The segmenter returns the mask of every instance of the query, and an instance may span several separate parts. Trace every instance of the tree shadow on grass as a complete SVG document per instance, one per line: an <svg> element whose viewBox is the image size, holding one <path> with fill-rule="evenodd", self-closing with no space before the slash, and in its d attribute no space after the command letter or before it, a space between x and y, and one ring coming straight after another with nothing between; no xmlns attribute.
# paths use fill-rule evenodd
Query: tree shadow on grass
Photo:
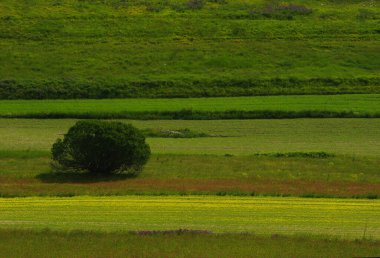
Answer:
<svg viewBox="0 0 380 258"><path fill-rule="evenodd" d="M49 173L43 173L36 176L36 180L37 179L45 183L86 183L107 182L118 181L136 177L135 175L127 174L114 174L106 175L96 174L81 172L64 172L54 171Z"/></svg>

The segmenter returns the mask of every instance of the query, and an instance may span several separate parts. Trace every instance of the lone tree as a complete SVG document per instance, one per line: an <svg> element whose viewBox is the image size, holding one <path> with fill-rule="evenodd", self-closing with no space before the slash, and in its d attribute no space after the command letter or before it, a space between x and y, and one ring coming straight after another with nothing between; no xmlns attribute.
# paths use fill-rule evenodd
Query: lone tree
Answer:
<svg viewBox="0 0 380 258"><path fill-rule="evenodd" d="M53 165L58 166L62 169L82 171L98 174L127 173L137 175L148 160L150 155L150 149L149 145L145 143L145 137L140 131L131 125L118 122L90 121L78 121L74 126L69 129L68 133L64 135L64 139L58 139L53 145L51 151L54 162Z"/></svg>

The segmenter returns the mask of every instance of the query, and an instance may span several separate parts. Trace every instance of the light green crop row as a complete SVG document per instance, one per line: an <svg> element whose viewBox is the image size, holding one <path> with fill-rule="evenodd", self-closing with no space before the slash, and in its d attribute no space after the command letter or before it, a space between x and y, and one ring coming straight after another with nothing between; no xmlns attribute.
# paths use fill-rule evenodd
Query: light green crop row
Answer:
<svg viewBox="0 0 380 258"><path fill-rule="evenodd" d="M150 128L168 130L175 130L187 128L195 132L205 133L214 137L191 138L187 139L161 138L148 138L148 142L151 146L153 153L188 154L219 154L250 155L256 153L291 152L304 151L302 152L323 151L330 153L369 156L380 156L380 119L290 119L276 120L241 120L183 121L171 120L141 121L121 120L124 122L131 123L139 128ZM76 120L68 119L53 120L47 119L42 120L32 119L0 119L0 150L40 150L49 151L56 138L62 138L70 126L74 124Z"/></svg>

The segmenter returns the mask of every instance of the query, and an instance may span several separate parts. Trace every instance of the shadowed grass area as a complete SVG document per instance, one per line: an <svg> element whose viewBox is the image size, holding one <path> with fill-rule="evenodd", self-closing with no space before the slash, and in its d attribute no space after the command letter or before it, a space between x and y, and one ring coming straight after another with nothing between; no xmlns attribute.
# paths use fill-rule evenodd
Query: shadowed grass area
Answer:
<svg viewBox="0 0 380 258"><path fill-rule="evenodd" d="M29 150L23 151L10 151L0 150L0 159L4 159L8 158L24 160L23 159L43 158L51 157L50 156L50 151L42 151L44 150L39 151L33 150L34 151Z"/></svg>
<svg viewBox="0 0 380 258"><path fill-rule="evenodd" d="M330 258L357 256L355 257L376 256L380 253L380 245L379 241L363 240L350 241L324 237L298 236L290 237L278 235L266 236L256 236L252 234L197 234L191 233L175 234L139 235L124 233L104 233L80 231L58 232L47 230L40 231L36 230L12 230L0 229L0 247L2 255L6 257L29 257L31 253L39 257L132 257L225 257L332 257Z"/></svg>
<svg viewBox="0 0 380 258"><path fill-rule="evenodd" d="M85 183L108 182L112 182L122 180L126 180L135 176L124 174L116 174L106 175L86 173L82 172L82 173L73 171L75 172L57 172L43 173L36 176L36 179L40 180L46 183Z"/></svg>

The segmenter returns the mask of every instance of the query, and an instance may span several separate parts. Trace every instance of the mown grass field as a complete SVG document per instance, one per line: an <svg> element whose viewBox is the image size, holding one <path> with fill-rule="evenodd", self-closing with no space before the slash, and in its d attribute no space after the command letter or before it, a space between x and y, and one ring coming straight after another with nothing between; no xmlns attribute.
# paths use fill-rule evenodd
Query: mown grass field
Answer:
<svg viewBox="0 0 380 258"><path fill-rule="evenodd" d="M336 154L367 156L380 156L380 135L379 131L380 119L284 119L282 120L224 120L202 121L182 121L175 120L167 121L163 120L155 121L139 121L121 120L131 123L139 128L157 128L165 130L175 130L187 128L195 132L205 133L213 137L190 138L184 139L162 138L148 138L148 142L151 146L153 153L160 154L213 154L222 155L226 154L241 155L251 155L257 153L292 152L302 152L321 151ZM41 120L35 119L0 119L0 133L2 137L0 144L0 150L20 150L49 151L55 140L61 137L78 120L64 119Z"/></svg>
<svg viewBox="0 0 380 258"><path fill-rule="evenodd" d="M12 230L0 229L0 243L1 255L5 257L28 257L31 253L39 257L150 257L204 257L206 249L208 257L313 257L348 257L352 256L363 257L377 256L380 252L380 245L379 241L358 240L354 241L334 239L330 237L321 237L299 236L294 237L275 235L269 237L250 234L182 234L135 235L133 234L112 232L108 233L79 231L69 232L61 232L45 230L40 231L28 230Z"/></svg>
<svg viewBox="0 0 380 258"><path fill-rule="evenodd" d="M228 197L157 197L129 196L127 197L85 197L57 198L39 197L0 199L0 228L17 229L38 229L49 228L55 230L90 230L110 232L115 231L142 230L172 230L182 228L198 230L209 230L215 232L251 232L261 235L276 234L285 234L289 235L300 234L328 235L347 238L363 238L380 239L380 223L377 218L380 214L380 202L376 200L330 199L274 198L244 197L246 198Z"/></svg>
<svg viewBox="0 0 380 258"><path fill-rule="evenodd" d="M0 98L88 98L143 97L233 96L265 94L379 93L379 38L380 7L378 1L293 0L288 2L310 11L302 12L282 11L273 6L274 11L267 12L268 1L258 0L239 0L222 3L207 0L201 8L193 8L184 0L152 1L124 0L98 1L45 0L23 1L3 0L0 5L0 75L2 88Z"/></svg>
<svg viewBox="0 0 380 258"><path fill-rule="evenodd" d="M161 119L169 118L180 119L193 119L197 117L205 119L236 118L255 118L314 117L380 117L380 94L365 94L353 95L327 95L283 96L241 97L217 98L162 99L112 99L92 100L88 99L74 100L0 100L0 117L60 118L108 118ZM227 115L231 111L235 111L234 113Z"/></svg>

